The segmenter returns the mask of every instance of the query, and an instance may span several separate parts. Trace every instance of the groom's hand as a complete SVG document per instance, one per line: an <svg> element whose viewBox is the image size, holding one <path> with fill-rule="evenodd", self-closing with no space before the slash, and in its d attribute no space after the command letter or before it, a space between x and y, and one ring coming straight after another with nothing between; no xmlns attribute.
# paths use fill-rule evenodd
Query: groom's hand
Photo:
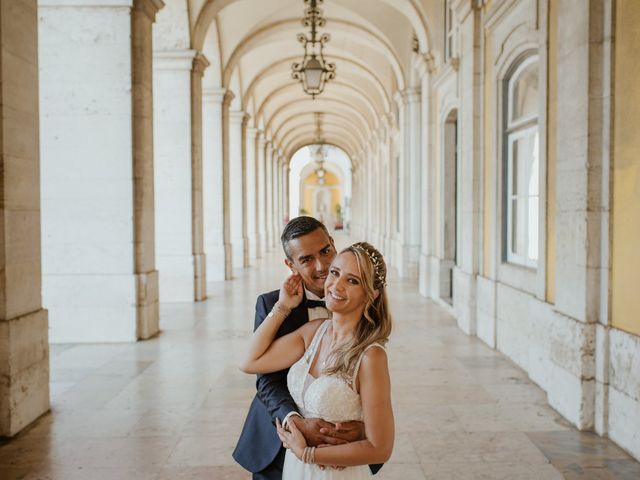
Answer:
<svg viewBox="0 0 640 480"><path fill-rule="evenodd" d="M295 415L286 420L289 422L293 421L298 429L304 436L309 446L317 446L325 444L335 445L348 443L348 440L340 438L339 436L333 435L327 432L338 432L333 424L317 418L303 418Z"/></svg>
<svg viewBox="0 0 640 480"><path fill-rule="evenodd" d="M348 422L344 422L333 424L329 423L329 428L324 427L320 429L320 433L335 438L342 440L346 443L350 443L355 441L364 440L366 437L365 432L364 423L359 421L352 421Z"/></svg>

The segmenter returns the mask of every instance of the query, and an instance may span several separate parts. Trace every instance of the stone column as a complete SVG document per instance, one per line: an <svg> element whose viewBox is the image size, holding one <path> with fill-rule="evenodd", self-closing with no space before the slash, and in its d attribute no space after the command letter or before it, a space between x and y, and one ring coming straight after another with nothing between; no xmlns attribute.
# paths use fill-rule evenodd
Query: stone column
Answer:
<svg viewBox="0 0 640 480"><path fill-rule="evenodd" d="M265 197L266 195L265 210L266 238L266 248L269 252L273 247L273 155L274 149L271 141L267 141L265 145Z"/></svg>
<svg viewBox="0 0 640 480"><path fill-rule="evenodd" d="M637 429L628 425L638 425L637 401L611 388L608 393L622 399L620 404L611 398L603 399L602 382L606 377L612 382L625 375L632 343L621 339L619 331L597 324L598 320L607 325L612 315L609 300L611 292L609 259L612 235L610 231L609 202L615 207L615 199L609 190L612 183L610 157L614 163L624 159L611 154L611 111L608 107L612 75L620 70L611 68L607 50L618 41L608 24L620 20L609 2L580 2L573 8L562 2L557 2L557 84L556 123L562 133L557 135L555 158L556 188L555 251L555 311L560 314L554 321L554 333L564 333L567 343L553 342L564 350L552 360L558 367L553 378L563 382L562 388L551 388L548 392L549 403L582 430L594 428L594 420L605 412L596 412L596 397L601 408L605 400L610 407L619 406L625 413L609 410L609 427L616 425L621 430L607 432L630 449L632 444L638 453ZM630 175L633 169L627 170L630 191L638 188L637 178ZM612 333L621 340L611 345L604 336ZM629 390L637 394L638 381L629 379ZM624 102L634 101L633 91L624 91ZM633 24L633 37L638 45L637 24ZM568 385L571 389L571 403L567 399ZM614 190L623 184L613 182Z"/></svg>
<svg viewBox="0 0 640 480"><path fill-rule="evenodd" d="M364 156L364 150L360 158L358 168L358 187L359 193L358 197L359 201L358 203L359 221L359 237L366 238L367 212L367 187L366 170Z"/></svg>
<svg viewBox="0 0 640 480"><path fill-rule="evenodd" d="M364 218L362 207L363 202L362 193L363 190L362 185L362 169L359 162L359 158L357 156L354 160L353 182L352 197L352 216L353 220L352 224L353 236L356 238L363 238L363 230L362 226Z"/></svg>
<svg viewBox="0 0 640 480"><path fill-rule="evenodd" d="M460 151L457 156L459 168L458 179L459 199L458 209L460 218L458 223L459 253L453 275L453 304L459 327L468 334L476 334L476 303L477 279L480 250L479 246L481 162L480 163L481 118L479 114L482 95L481 73L482 61L480 45L481 31L481 14L478 6L470 3L460 3L457 7L456 14L460 24L460 63L458 72L460 93L459 130L461 134L459 142Z"/></svg>
<svg viewBox="0 0 640 480"><path fill-rule="evenodd" d="M373 245L376 245L379 231L379 223L378 225L379 214L377 200L378 172L378 150L379 148L377 134L375 130L372 135L369 160L370 172L370 191L369 195L370 199L371 218L370 235L370 240Z"/></svg>
<svg viewBox="0 0 640 480"><path fill-rule="evenodd" d="M275 236L280 230L281 221L282 215L282 169L281 158L278 150L278 155L274 161L274 169L275 191L275 195L274 232L274 242L275 240Z"/></svg>
<svg viewBox="0 0 640 480"><path fill-rule="evenodd" d="M382 124L377 132L376 137L375 154L374 159L375 165L374 172L374 179L375 185L372 193L375 207L375 219L374 223L375 235L374 239L376 248L382 248L382 244L384 220L383 208L384 208L381 195L383 183L385 179L382 174L382 154L384 134Z"/></svg>
<svg viewBox="0 0 640 480"><path fill-rule="evenodd" d="M258 249L259 242L258 237L258 210L259 206L258 201L258 157L257 153L258 133L258 129L251 127L246 127L245 132L246 138L244 143L246 155L246 192L247 208L245 209L247 217L247 226L246 233L248 242L248 263L250 264L257 258L259 258Z"/></svg>
<svg viewBox="0 0 640 480"><path fill-rule="evenodd" d="M133 132L132 136L134 184L134 269L136 276L136 310L137 322L136 337L140 339L149 338L159 332L158 283L158 273L155 269L155 227L153 155L153 106L152 83L153 76L152 59L152 27L157 11L165 5L159 0L134 0L131 13L132 107Z"/></svg>
<svg viewBox="0 0 640 480"><path fill-rule="evenodd" d="M205 89L203 93L203 198L204 250L206 254L206 272L208 280L225 280L225 242L223 213L228 200L224 196L224 188L222 148L222 106L226 90L222 89L209 90Z"/></svg>
<svg viewBox="0 0 640 480"><path fill-rule="evenodd" d="M207 298L206 285L207 278L206 273L206 256L204 248L204 212L203 189L203 103L202 80L204 71L210 64L203 54L198 53L193 60L191 76L191 127L192 137L191 150L192 154L191 163L192 198L192 244L193 266L193 297L196 302Z"/></svg>
<svg viewBox="0 0 640 480"><path fill-rule="evenodd" d="M0 129L0 167L2 186L0 190L0 216L3 227L0 231L0 272L0 392L0 438L13 436L49 409L49 359L47 311L43 309L41 300L40 189L38 78L38 20L36 0L8 0L0 2Z"/></svg>
<svg viewBox="0 0 640 480"><path fill-rule="evenodd" d="M230 226L232 254L232 261L233 269L240 269L244 267L245 238L243 226L243 211L245 210L243 180L242 131L242 125L245 120L245 113L240 111L232 111L229 115L229 200Z"/></svg>
<svg viewBox="0 0 640 480"><path fill-rule="evenodd" d="M363 161L363 175L364 179L363 183L364 187L365 203L364 205L365 209L365 239L368 241L372 241L373 221L372 217L373 213L372 203L371 205L373 195L372 188L372 143L373 141L371 137L370 137L365 149Z"/></svg>
<svg viewBox="0 0 640 480"><path fill-rule="evenodd" d="M282 169L283 187L283 221L289 221L291 217L290 212L290 196L289 185L290 169L289 164L283 163Z"/></svg>
<svg viewBox="0 0 640 480"><path fill-rule="evenodd" d="M278 238L281 230L282 220L282 154L281 149L278 149L274 162L275 200L274 225L273 229L274 233L274 245L277 245Z"/></svg>
<svg viewBox="0 0 640 480"><path fill-rule="evenodd" d="M432 127L431 116L435 108L431 108L431 99L430 76L433 66L433 60L431 56L417 55L414 59L414 66L421 80L421 128L420 132L421 142L421 163L422 167L420 183L421 199L421 223L419 269L419 292L424 296L430 296L430 257L432 248L431 241L432 232L430 226L436 213L432 209L432 199L433 191L431 179L432 178L433 160L430 154L430 134Z"/></svg>
<svg viewBox="0 0 640 480"><path fill-rule="evenodd" d="M241 126L241 147L242 169L242 186L243 198L242 225L243 247L243 267L249 267L249 250L248 227L248 212L249 208L247 185L248 154L247 147L247 131L250 115L245 113Z"/></svg>
<svg viewBox="0 0 640 480"><path fill-rule="evenodd" d="M223 202L223 229L225 269L225 279L229 279L233 278L233 267L231 237L231 187L230 183L231 175L230 129L230 105L235 95L228 89L224 95L221 107L222 145L222 170Z"/></svg>
<svg viewBox="0 0 640 480"><path fill-rule="evenodd" d="M391 207L392 204L391 193L395 179L393 175L392 168L394 160L391 150L391 114L387 114L384 118L386 140L383 148L382 155L384 158L384 167L383 174L385 179L384 186L384 202L383 206L384 212L384 235L382 241L385 255L389 255L391 251L391 231L393 227L392 216L394 213Z"/></svg>
<svg viewBox="0 0 640 480"><path fill-rule="evenodd" d="M386 114L383 119L385 131L385 140L382 151L383 165L383 192L381 192L383 198L384 220L382 246L385 256L389 254L391 247L392 211L391 184L395 181L391 171L391 166L393 159L391 149L391 114Z"/></svg>
<svg viewBox="0 0 640 480"><path fill-rule="evenodd" d="M375 199L376 171L375 167L377 142L376 133L373 131L369 140L366 159L367 163L367 189L368 229L367 238L371 243L375 243L376 229L376 216Z"/></svg>
<svg viewBox="0 0 640 480"><path fill-rule="evenodd" d="M364 149L360 156L358 167L358 203L359 233L358 237L362 238L366 238L367 213L366 204L367 206L366 168L364 162Z"/></svg>
<svg viewBox="0 0 640 480"><path fill-rule="evenodd" d="M383 147L382 170L382 174L383 178L381 195L382 199L383 218L381 246L381 250L387 254L388 250L390 230L390 207L391 207L389 195L390 188L390 184L393 179L389 174L389 169L390 159L388 155L388 146L386 143Z"/></svg>
<svg viewBox="0 0 640 480"><path fill-rule="evenodd" d="M368 188L367 167L366 163L368 156L368 144L365 144L360 155L360 167L359 171L360 175L359 182L360 190L359 188L361 201L360 206L360 213L361 217L360 221L361 235L365 240L368 236L368 227L369 223L368 218L368 204L369 196Z"/></svg>
<svg viewBox="0 0 640 480"><path fill-rule="evenodd" d="M130 341L147 338L158 332L158 276L155 265L152 73L152 23L163 2L152 0L93 2L66 0L63 8L54 0L42 0L38 7L42 113L40 118L42 150L43 301L50 309L52 342L81 342ZM87 31L91 32L93 41L86 42Z"/></svg>
<svg viewBox="0 0 640 480"><path fill-rule="evenodd" d="M351 236L355 236L357 226L356 221L356 214L358 191L357 166L355 158L352 158L351 175L352 180L352 184L350 206L350 215L351 219L349 225L349 233Z"/></svg>
<svg viewBox="0 0 640 480"><path fill-rule="evenodd" d="M398 265L400 277L417 278L420 245L421 225L420 213L421 209L421 160L420 138L421 130L421 97L419 89L407 89L398 96L397 100L401 105L401 123L400 127L402 138L401 161L401 172L400 245L399 252L400 256Z"/></svg>
<svg viewBox="0 0 640 480"><path fill-rule="evenodd" d="M282 150L278 148L278 155L274 163L274 170L276 177L276 213L274 219L274 245L277 246L283 223L284 212L283 208L284 204L283 191L284 193L283 172L283 157Z"/></svg>
<svg viewBox="0 0 640 480"><path fill-rule="evenodd" d="M156 261L160 276L159 286L160 296L164 301L192 301L194 297L194 265L192 255L192 87L191 73L195 52L190 50L154 52L154 107L157 114L154 123L154 151L155 209Z"/></svg>
<svg viewBox="0 0 640 480"><path fill-rule="evenodd" d="M376 179L375 158L376 154L375 143L375 130L370 136L367 148L366 159L367 164L366 168L367 210L367 229L366 240L375 245L376 229L375 223L376 219L375 190Z"/></svg>
<svg viewBox="0 0 640 480"><path fill-rule="evenodd" d="M278 148L274 148L272 159L272 184L271 188L272 196L272 218L271 216L272 223L271 230L272 234L271 239L271 244L273 248L277 248L279 235L281 230L280 203L280 178L281 180L280 168L281 150Z"/></svg>
<svg viewBox="0 0 640 480"><path fill-rule="evenodd" d="M379 149L377 161L378 161L378 177L379 177L377 194L378 198L379 232L378 240L380 252L386 252L385 245L387 234L387 211L388 205L386 195L386 191L389 180L387 170L388 160L387 156L388 148L388 130L385 117L382 117L379 129L379 134L380 140L378 148Z"/></svg>
<svg viewBox="0 0 640 480"><path fill-rule="evenodd" d="M389 264L397 265L398 238L400 223L400 192L399 190L401 178L400 180L401 162L399 152L399 141L400 135L399 128L395 119L395 115L392 115L392 125L389 149L390 165L389 169L390 187L389 195L390 201L390 227L388 241Z"/></svg>
<svg viewBox="0 0 640 480"><path fill-rule="evenodd" d="M267 234L266 229L266 195L265 191L266 183L266 166L265 162L266 140L263 132L259 131L256 137L256 151L257 171L256 206L257 228L257 242L256 240L258 258L261 258L267 250L267 245L266 238Z"/></svg>

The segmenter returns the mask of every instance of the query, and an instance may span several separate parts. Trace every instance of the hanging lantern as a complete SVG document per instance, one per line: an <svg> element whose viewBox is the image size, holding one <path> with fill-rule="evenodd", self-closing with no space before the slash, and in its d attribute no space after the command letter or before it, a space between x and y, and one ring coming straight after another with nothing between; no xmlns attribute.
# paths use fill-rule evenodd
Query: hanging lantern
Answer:
<svg viewBox="0 0 640 480"><path fill-rule="evenodd" d="M301 82L303 87L304 92L310 95L314 98L323 92L326 82L335 78L335 72L336 68L334 63L330 63L325 61L323 53L324 46L330 39L330 34L325 34L319 35L316 29L325 25L325 20L322 15L322 12L318 5L323 3L323 0L304 0L304 4L309 6L305 11L305 16L302 22L304 26L310 27L310 32L308 36L302 33L297 35L298 41L303 44L304 50L304 55L301 62L294 62L292 66L292 78Z"/></svg>

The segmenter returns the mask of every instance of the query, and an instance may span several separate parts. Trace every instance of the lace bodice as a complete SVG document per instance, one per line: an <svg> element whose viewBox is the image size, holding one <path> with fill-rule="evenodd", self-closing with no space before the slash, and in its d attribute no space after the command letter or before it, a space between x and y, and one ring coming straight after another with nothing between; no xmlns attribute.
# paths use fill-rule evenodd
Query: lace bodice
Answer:
<svg viewBox="0 0 640 480"><path fill-rule="evenodd" d="M351 385L341 378L336 376L322 375L317 378L312 377L309 373L310 367L316 355L319 343L331 321L329 318L319 327L303 357L290 368L287 378L288 388L302 415L308 418L320 418L332 422L343 422L353 420L363 421L363 417L360 396ZM354 375L355 380L362 356L357 363Z"/></svg>

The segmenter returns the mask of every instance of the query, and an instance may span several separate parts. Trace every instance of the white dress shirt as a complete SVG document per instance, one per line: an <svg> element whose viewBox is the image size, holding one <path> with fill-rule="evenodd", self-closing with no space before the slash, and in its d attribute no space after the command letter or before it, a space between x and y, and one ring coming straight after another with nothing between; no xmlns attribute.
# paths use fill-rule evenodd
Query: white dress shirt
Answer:
<svg viewBox="0 0 640 480"><path fill-rule="evenodd" d="M320 307L308 308L309 321L313 320L322 319L326 319L330 317L329 311L324 307ZM305 295L307 299L312 300L323 301L324 299L319 297L305 288Z"/></svg>

